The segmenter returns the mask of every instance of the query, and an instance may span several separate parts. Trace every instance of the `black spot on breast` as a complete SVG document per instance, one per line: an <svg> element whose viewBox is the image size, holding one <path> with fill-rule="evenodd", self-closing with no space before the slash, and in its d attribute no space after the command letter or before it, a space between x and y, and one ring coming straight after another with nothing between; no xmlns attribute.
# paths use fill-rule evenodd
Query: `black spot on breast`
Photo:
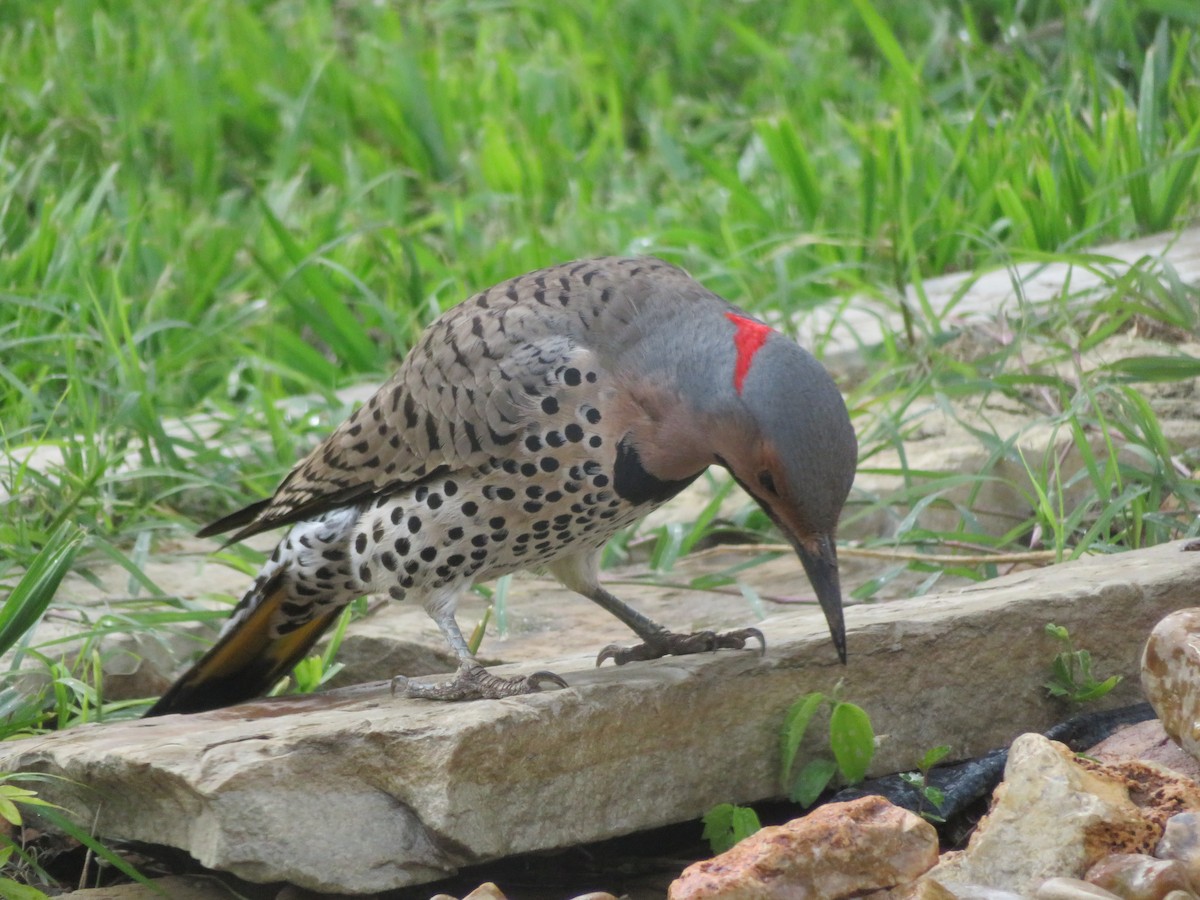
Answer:
<svg viewBox="0 0 1200 900"><path fill-rule="evenodd" d="M663 502L677 494L698 477L702 470L687 478L676 480L666 480L658 478L645 469L635 448L626 434L618 444L613 476L613 485L618 495L625 500L636 505Z"/></svg>

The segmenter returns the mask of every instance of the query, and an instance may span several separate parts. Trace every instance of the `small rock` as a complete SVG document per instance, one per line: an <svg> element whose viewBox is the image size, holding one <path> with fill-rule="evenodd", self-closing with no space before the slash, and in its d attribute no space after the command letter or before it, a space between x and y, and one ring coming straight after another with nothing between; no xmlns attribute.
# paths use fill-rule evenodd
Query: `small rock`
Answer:
<svg viewBox="0 0 1200 900"><path fill-rule="evenodd" d="M1022 900L1022 895L1014 892L984 885L946 881L941 883L942 887L956 900Z"/></svg>
<svg viewBox="0 0 1200 900"><path fill-rule="evenodd" d="M1173 860L1161 860L1142 854L1116 854L1096 863L1085 876L1087 881L1112 892L1127 900L1161 900L1174 891L1183 891L1190 896L1190 887L1184 866Z"/></svg>
<svg viewBox="0 0 1200 900"><path fill-rule="evenodd" d="M1003 784L997 790L991 811L979 824L965 851L947 855L927 876L943 882L975 883L1029 895L1048 879L1061 875L1082 876L1089 866L1115 851L1147 851L1158 840L1159 830L1129 798L1129 779L1094 765L1086 767L1064 746L1033 733L1020 736L1011 746Z"/></svg>
<svg viewBox="0 0 1200 900"><path fill-rule="evenodd" d="M888 890L870 894L871 900L956 900L955 895L940 883L932 879L921 878L916 881L907 883Z"/></svg>
<svg viewBox="0 0 1200 900"><path fill-rule="evenodd" d="M1160 859L1176 860L1184 869L1194 890L1200 889L1200 815L1189 811L1172 816L1166 823L1163 836L1156 847L1154 855Z"/></svg>
<svg viewBox="0 0 1200 900"><path fill-rule="evenodd" d="M571 900L618 900L618 898L611 894L606 892L590 892L588 893L571 898Z"/></svg>
<svg viewBox="0 0 1200 900"><path fill-rule="evenodd" d="M499 889L497 885L491 882L486 882L479 886L466 896L462 900L508 900L503 892Z"/></svg>
<svg viewBox="0 0 1200 900"><path fill-rule="evenodd" d="M782 826L767 826L718 857L693 864L669 887L668 900L767 900L771 898L835 900L912 881L938 860L938 838L931 824L877 796L867 796L850 802L829 804Z"/></svg>
<svg viewBox="0 0 1200 900"><path fill-rule="evenodd" d="M1141 677L1144 693L1158 715L1166 732L1194 757L1200 759L1200 693L1200 646L1196 645L1195 638L1200 632L1200 608L1178 610L1166 616L1154 627L1144 647L1141 665Z"/></svg>
<svg viewBox="0 0 1200 900"><path fill-rule="evenodd" d="M1038 887L1034 895L1035 900L1122 900L1117 895L1098 886L1076 878L1055 877L1048 880Z"/></svg>
<svg viewBox="0 0 1200 900"><path fill-rule="evenodd" d="M1182 749L1165 731L1160 720L1153 719L1122 728L1094 746L1084 751L1084 755L1104 763L1113 764L1131 760L1137 760L1155 763L1195 781L1200 781L1200 762Z"/></svg>

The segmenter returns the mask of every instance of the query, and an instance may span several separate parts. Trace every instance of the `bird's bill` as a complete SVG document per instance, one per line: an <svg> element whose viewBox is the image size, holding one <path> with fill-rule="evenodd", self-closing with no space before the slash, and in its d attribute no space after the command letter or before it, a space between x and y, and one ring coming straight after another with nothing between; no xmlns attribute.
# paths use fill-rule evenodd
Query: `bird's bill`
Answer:
<svg viewBox="0 0 1200 900"><path fill-rule="evenodd" d="M793 544L811 583L828 624L832 638L840 660L844 665L847 660L846 639L836 549L832 536L823 534L804 539L793 539Z"/></svg>

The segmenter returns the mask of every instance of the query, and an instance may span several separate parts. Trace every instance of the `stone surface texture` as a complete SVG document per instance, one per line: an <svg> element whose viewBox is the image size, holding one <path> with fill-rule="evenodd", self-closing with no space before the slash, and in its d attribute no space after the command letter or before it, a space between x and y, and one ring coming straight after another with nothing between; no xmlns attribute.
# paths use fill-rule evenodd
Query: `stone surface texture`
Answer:
<svg viewBox="0 0 1200 900"><path fill-rule="evenodd" d="M1022 731L1042 731L1068 713L1041 688L1057 646L1043 631L1048 620L1068 627L1077 645L1092 650L1097 674L1124 673L1128 679L1103 701L1117 707L1137 699L1135 674L1143 635L1167 612L1191 602L1200 573L1200 556L1176 543L1117 557L1101 557L1014 575L947 594L848 609L850 665L838 665L819 611L786 613L760 623L769 643L766 655L736 651L595 669L592 654L526 663L520 669L547 668L561 673L572 687L527 697L454 705L393 698L386 685L369 685L305 697L279 698L200 715L91 726L0 745L0 770L52 771L76 782L49 782L43 793L90 824L99 809L99 834L180 846L206 865L255 881L288 881L317 890L365 893L433 880L468 865L517 853L572 845L698 817L718 802L749 802L779 794L777 740L786 709L801 694L842 686L843 696L868 709L881 743L870 774L908 770L926 748L946 743L963 759L1007 743ZM825 737L815 727L800 754L817 753Z"/></svg>
<svg viewBox="0 0 1200 900"><path fill-rule="evenodd" d="M1193 812L1183 812L1170 817L1166 823L1163 836L1153 854L1160 859L1178 861L1183 867L1194 890L1200 891L1200 814Z"/></svg>
<svg viewBox="0 0 1200 900"><path fill-rule="evenodd" d="M1145 646L1141 671L1142 689L1158 715L1166 733L1194 758L1200 758L1200 608L1186 608L1166 616L1154 627Z"/></svg>
<svg viewBox="0 0 1200 900"><path fill-rule="evenodd" d="M1039 886L1034 894L1035 900L1121 900L1116 894L1080 879L1061 877L1056 877L1047 880Z"/></svg>
<svg viewBox="0 0 1200 900"><path fill-rule="evenodd" d="M1164 770L1152 770L1145 764L1132 764L1135 777L1124 767L1108 767L1080 762L1066 747L1035 734L1024 734L1012 744L1003 784L997 790L991 811L978 825L965 851L946 854L928 876L944 884L951 881L982 884L1029 895L1050 877L1082 877L1093 864L1114 853L1150 853L1161 836L1167 808L1178 811L1176 793L1187 792ZM1200 793L1192 783L1188 802L1200 803ZM1140 807L1131 793L1148 806Z"/></svg>
<svg viewBox="0 0 1200 900"><path fill-rule="evenodd" d="M1174 891L1191 891L1191 885L1185 869L1181 864L1173 860L1161 860L1146 854L1115 854L1097 862L1086 874L1085 880L1118 895L1125 900L1161 900Z"/></svg>
<svg viewBox="0 0 1200 900"><path fill-rule="evenodd" d="M911 882L937 862L939 840L933 827L915 814L899 808L880 797L869 796L845 803L831 803L781 826L769 826L748 837L720 856L690 865L669 888L668 900L818 900L835 900Z"/></svg>
<svg viewBox="0 0 1200 900"><path fill-rule="evenodd" d="M1129 760L1138 760L1156 764L1193 780L1200 780L1200 762L1180 748L1166 732L1158 719L1152 719L1121 729L1086 751L1087 756L1106 763L1116 763Z"/></svg>

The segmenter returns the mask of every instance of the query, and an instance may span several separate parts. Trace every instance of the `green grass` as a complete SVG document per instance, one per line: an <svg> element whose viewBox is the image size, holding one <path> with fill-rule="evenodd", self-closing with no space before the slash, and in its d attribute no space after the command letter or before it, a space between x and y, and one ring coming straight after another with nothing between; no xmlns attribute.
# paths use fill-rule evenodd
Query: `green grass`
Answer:
<svg viewBox="0 0 1200 900"><path fill-rule="evenodd" d="M346 412L333 391L388 372L429 320L473 291L528 269L583 255L651 252L682 264L709 286L748 308L791 316L857 295L893 298L915 283L909 330L872 352L868 379L846 386L860 432L864 471L921 425L929 409L1005 397L1087 449L1079 474L1028 456L1027 507L1001 535L982 528L972 504L989 472L964 479L894 467L905 487L886 496L855 495L847 526L882 513L891 523L886 540L934 549L952 543L997 550L1039 543L1069 555L1145 545L1195 530L1196 487L1126 370L1070 371L1076 352L1128 328L1136 315L1197 335L1196 290L1137 270L1096 296L1012 312L1013 340L966 361L953 352L953 324L921 299L924 278L1029 260L1079 260L1088 246L1194 222L1200 202L1200 16L1190 3L1159 0L921 4L883 0L715 3L687 0L345 2L11 2L0 5L0 450L22 460L34 448L55 448L61 462L0 471L0 594L75 528L87 531L75 569L115 558L141 586L139 600L80 630L161 629L200 615L139 577L140 561L164 540L271 488L303 450ZM26 712L38 705L60 724L94 703L92 644L53 693L10 700ZM656 535L651 561L660 572L722 523L713 511ZM1020 460L1014 435L980 433L994 466ZM1191 379L1186 360L1147 362L1132 375ZM956 509L955 527L931 531L915 513L932 505ZM165 423L203 414L210 430L182 434ZM767 523L746 512L737 526L762 534ZM931 588L945 567L919 564ZM963 574L992 576L996 567L971 565ZM10 729L39 723L9 714Z"/></svg>

